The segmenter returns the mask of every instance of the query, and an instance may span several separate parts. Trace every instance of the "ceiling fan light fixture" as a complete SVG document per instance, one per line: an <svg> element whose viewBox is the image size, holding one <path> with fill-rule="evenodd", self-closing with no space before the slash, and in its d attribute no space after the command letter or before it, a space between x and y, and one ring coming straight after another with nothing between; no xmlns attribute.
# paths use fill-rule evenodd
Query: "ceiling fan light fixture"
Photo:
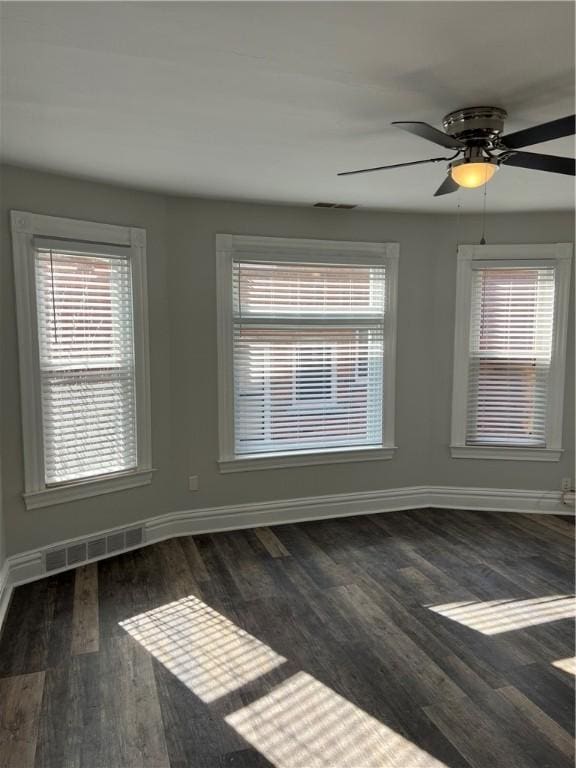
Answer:
<svg viewBox="0 0 576 768"><path fill-rule="evenodd" d="M498 167L496 163L489 159L478 161L477 159L471 160L464 159L456 162L451 165L451 178L460 186L466 188L477 188L482 186L492 179Z"/></svg>
<svg viewBox="0 0 576 768"><path fill-rule="evenodd" d="M434 193L435 197L451 194L462 188L478 188L486 185L501 165L572 176L576 176L576 160L572 157L562 157L518 150L555 139L576 135L576 115L571 115L534 126L509 134L503 134L507 112L500 107L480 106L455 110L444 117L442 131L427 123L420 121L394 121L392 125L435 144L456 152L452 157L433 157L427 159L376 166L338 173L338 176L347 176L435 163L448 163L447 168L448 173L441 185Z"/></svg>

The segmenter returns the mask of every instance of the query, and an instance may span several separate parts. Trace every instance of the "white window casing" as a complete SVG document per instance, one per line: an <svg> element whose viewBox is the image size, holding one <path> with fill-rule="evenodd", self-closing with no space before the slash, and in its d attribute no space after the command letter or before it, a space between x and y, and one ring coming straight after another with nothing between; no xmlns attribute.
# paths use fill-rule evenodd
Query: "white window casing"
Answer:
<svg viewBox="0 0 576 768"><path fill-rule="evenodd" d="M398 245L391 243L363 243L250 236L216 235L217 258L220 470L225 472L390 458L394 455L394 403Z"/></svg>
<svg viewBox="0 0 576 768"><path fill-rule="evenodd" d="M536 245L462 245L458 250L452 415L451 454L454 458L498 459L543 461L558 461L562 453L562 420L572 243Z"/></svg>
<svg viewBox="0 0 576 768"><path fill-rule="evenodd" d="M146 264L146 232L140 229L13 211L11 215L18 327L25 481L24 499L28 509L52 505L150 483L152 478Z"/></svg>

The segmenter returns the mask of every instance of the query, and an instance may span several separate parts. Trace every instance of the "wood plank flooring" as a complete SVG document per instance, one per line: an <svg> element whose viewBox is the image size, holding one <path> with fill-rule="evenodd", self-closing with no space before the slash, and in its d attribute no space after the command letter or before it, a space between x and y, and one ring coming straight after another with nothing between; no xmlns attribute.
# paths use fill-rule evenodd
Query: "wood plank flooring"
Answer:
<svg viewBox="0 0 576 768"><path fill-rule="evenodd" d="M262 768L570 768L574 760L574 670L573 577L574 526L570 520L547 516L420 510L181 538L164 542L16 588L0 640L0 768Z"/></svg>

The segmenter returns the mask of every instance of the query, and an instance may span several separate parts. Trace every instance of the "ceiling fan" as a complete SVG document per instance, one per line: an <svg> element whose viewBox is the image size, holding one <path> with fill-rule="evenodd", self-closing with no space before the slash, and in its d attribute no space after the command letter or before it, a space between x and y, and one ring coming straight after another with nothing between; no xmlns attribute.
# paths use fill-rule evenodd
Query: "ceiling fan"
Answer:
<svg viewBox="0 0 576 768"><path fill-rule="evenodd" d="M576 116L572 115L506 135L501 135L507 115L505 110L495 107L470 107L451 112L443 118L444 132L424 122L392 122L398 127L448 149L454 150L455 154L449 157L436 157L424 160L381 166L339 173L338 177L402 167L448 161L448 175L433 196L440 196L454 192L461 187L470 188L480 187L490 180L501 165L507 165L575 176L575 160L571 158L520 151L524 147L576 134Z"/></svg>

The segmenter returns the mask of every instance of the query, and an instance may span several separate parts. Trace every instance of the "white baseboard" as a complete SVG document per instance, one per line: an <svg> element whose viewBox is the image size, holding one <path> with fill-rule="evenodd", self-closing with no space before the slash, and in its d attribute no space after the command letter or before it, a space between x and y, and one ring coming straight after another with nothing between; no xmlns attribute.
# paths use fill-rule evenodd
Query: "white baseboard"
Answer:
<svg viewBox="0 0 576 768"><path fill-rule="evenodd" d="M552 491L478 488L442 487L428 487L428 506L447 509L476 510L490 512L503 512L549 514L574 516L574 510L562 503L562 492Z"/></svg>
<svg viewBox="0 0 576 768"><path fill-rule="evenodd" d="M357 515L422 508L429 506L427 487L412 487L389 490L318 496L269 502L252 503L179 512L148 520L145 524L145 540L149 543L177 536L256 527Z"/></svg>
<svg viewBox="0 0 576 768"><path fill-rule="evenodd" d="M561 492L521 490L427 486L419 486L387 490L330 495L200 509L172 513L130 524L144 528L144 546L159 541L180 536L357 515L426 508L526 513L574 515L574 511L561 503ZM10 556L0 572L0 626L13 587L45 576L44 557L47 550L67 546L100 536L106 536L122 529L114 529L92 532L89 536L53 543L40 549ZM114 556L135 547L131 547L106 556Z"/></svg>
<svg viewBox="0 0 576 768"><path fill-rule="evenodd" d="M0 627L1 629L7 611L13 589L13 585L10 583L9 576L9 564L8 560L5 560L0 571Z"/></svg>

